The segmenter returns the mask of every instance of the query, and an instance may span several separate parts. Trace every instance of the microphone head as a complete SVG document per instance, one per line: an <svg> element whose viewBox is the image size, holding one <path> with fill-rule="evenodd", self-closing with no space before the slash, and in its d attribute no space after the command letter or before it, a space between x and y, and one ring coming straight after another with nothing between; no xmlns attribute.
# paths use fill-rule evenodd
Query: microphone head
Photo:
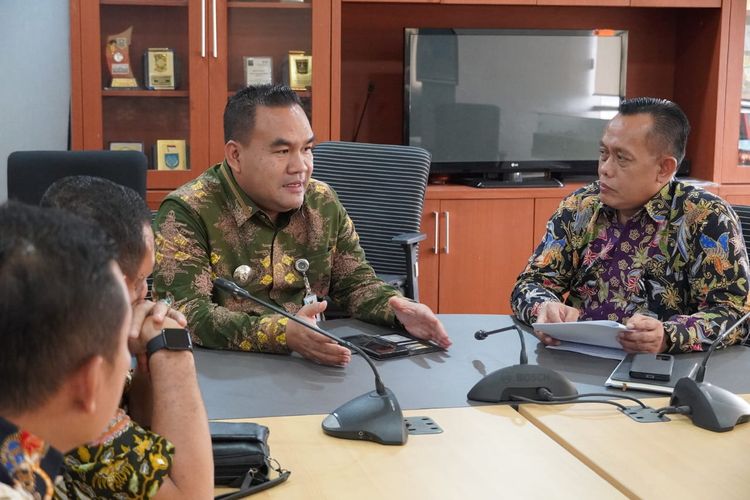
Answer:
<svg viewBox="0 0 750 500"><path fill-rule="evenodd" d="M483 340L487 338L488 337L487 333L483 330L477 330L479 331L475 332L474 337L477 340Z"/></svg>

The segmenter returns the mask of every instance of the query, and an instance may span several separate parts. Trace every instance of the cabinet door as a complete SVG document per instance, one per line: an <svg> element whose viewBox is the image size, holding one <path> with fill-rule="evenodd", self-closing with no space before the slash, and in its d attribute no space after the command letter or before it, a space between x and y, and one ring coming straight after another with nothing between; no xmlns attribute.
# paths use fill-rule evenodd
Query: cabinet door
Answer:
<svg viewBox="0 0 750 500"><path fill-rule="evenodd" d="M329 139L330 103L330 2L315 0L293 1L252 1L206 0L209 4L211 22L209 27L210 95L210 157L212 162L222 161L224 154L223 113L227 98L249 83L287 83L297 90L318 141ZM216 16L212 15L216 3ZM313 88L316 97L313 105Z"/></svg>
<svg viewBox="0 0 750 500"><path fill-rule="evenodd" d="M441 205L441 238L443 251L440 255L439 298L439 312L444 313L510 313L509 301L512 288L519 273L525 265L532 251L534 202L530 199L486 200L442 200Z"/></svg>
<svg viewBox="0 0 750 500"><path fill-rule="evenodd" d="M439 231L441 227L440 220L440 200L425 200L423 210L421 226L421 231L427 235L426 239L419 244L418 266L419 270L419 298L421 302L427 305L435 312L440 312L438 307L439 267L440 238Z"/></svg>
<svg viewBox="0 0 750 500"><path fill-rule="evenodd" d="M730 10L728 61L726 80L726 110L724 118L723 137L722 184L731 183L750 183L750 46L749 25L750 17L748 13L746 0L730 0L726 9Z"/></svg>
<svg viewBox="0 0 750 500"><path fill-rule="evenodd" d="M140 147L149 158L148 188L173 188L195 176L193 169L204 169L208 159L208 141L205 133L207 101L207 61L200 57L202 2L179 0L157 2L122 0L91 1L71 0L71 54L73 74L72 125L72 143L74 149L108 149L115 143L127 143L129 147ZM108 37L124 32L133 27L128 52L130 65L136 85L131 88L113 88L109 65L105 56ZM144 66L144 54L148 48L164 48L173 50L175 88L166 90L147 90L148 80ZM179 152L179 141L184 141L186 170L170 170L171 161L161 161L162 170L156 170L161 156L156 149L158 140L168 140L174 146L169 153Z"/></svg>

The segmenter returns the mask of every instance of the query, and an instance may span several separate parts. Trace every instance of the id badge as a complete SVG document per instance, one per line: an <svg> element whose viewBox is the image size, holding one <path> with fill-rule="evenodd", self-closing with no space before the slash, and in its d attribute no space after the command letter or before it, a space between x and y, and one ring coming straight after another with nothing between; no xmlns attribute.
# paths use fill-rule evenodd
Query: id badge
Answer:
<svg viewBox="0 0 750 500"><path fill-rule="evenodd" d="M318 300L316 295L312 294L307 294L303 299L303 303L304 305L308 305L318 303ZM315 317L316 321L322 321L322 319L321 314L316 314Z"/></svg>

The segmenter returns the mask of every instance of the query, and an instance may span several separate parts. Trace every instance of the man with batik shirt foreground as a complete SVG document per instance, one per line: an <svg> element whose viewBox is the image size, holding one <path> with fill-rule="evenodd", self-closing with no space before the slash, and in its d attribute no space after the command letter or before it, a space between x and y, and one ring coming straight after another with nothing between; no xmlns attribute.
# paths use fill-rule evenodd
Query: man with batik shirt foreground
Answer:
<svg viewBox="0 0 750 500"><path fill-rule="evenodd" d="M134 190L99 177L69 176L58 180L49 187L40 201L40 205L62 209L101 227L116 245L118 263L123 271L133 313L129 351L138 360L123 397L123 407L118 410L103 433L94 440L66 454L62 480L57 486L56 497L65 498L171 499L194 498L211 498L213 491L213 467L208 421L198 385L194 360L190 350L175 350L160 341L165 330L187 339L186 319L163 302L154 303L146 299L148 276L152 273L154 260L154 238L151 226L152 215L144 199ZM148 344L164 346L157 350L149 349Z"/></svg>
<svg viewBox="0 0 750 500"><path fill-rule="evenodd" d="M287 87L267 85L243 89L230 99L224 112L225 161L167 196L157 215L157 258L154 286L155 295L172 297L188 319L196 342L208 347L269 352L295 351L307 358L326 364L343 365L350 361L351 351L316 333L251 302L239 300L213 288L215 277L233 278L235 274L244 275L239 284L255 296L277 304L307 322L314 323L316 315L326 310L326 302L315 302L315 297L329 297L354 316L369 322L392 325L398 320L413 336L433 340L443 347L451 345L443 326L427 306L410 301L379 279L366 261L350 218L329 186L310 178L313 170L313 134L297 94Z"/></svg>
<svg viewBox="0 0 750 500"><path fill-rule="evenodd" d="M50 499L62 460L61 453L97 437L115 412L123 387L130 360L128 342L131 317L123 275L115 260L115 249L101 230L61 211L13 203L0 206L0 362L0 498Z"/></svg>
<svg viewBox="0 0 750 500"><path fill-rule="evenodd" d="M629 330L620 334L619 341L627 352L676 352L702 350L723 330L740 318L748 295L748 258L737 217L729 205L716 195L673 179L677 167L684 157L689 125L686 116L676 104L662 99L636 98L621 102L618 114L608 123L601 141L598 182L583 187L565 199L548 223L545 237L519 277L511 297L511 304L515 314L527 323L606 319L625 323ZM747 330L739 327L726 342L738 342ZM540 332L534 332L546 344L557 344L556 340Z"/></svg>

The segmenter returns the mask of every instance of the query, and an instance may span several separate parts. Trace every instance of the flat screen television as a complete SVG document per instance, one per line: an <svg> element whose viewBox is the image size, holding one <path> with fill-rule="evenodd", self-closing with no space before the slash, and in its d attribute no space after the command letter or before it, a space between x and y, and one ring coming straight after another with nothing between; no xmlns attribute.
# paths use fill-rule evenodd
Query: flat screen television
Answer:
<svg viewBox="0 0 750 500"><path fill-rule="evenodd" d="M618 105L625 94L627 32L610 30L461 29L406 28L405 33L404 143L424 147L432 154L431 175L443 175L478 186L548 184L564 177L596 175L600 139L606 123L616 114Z"/></svg>

